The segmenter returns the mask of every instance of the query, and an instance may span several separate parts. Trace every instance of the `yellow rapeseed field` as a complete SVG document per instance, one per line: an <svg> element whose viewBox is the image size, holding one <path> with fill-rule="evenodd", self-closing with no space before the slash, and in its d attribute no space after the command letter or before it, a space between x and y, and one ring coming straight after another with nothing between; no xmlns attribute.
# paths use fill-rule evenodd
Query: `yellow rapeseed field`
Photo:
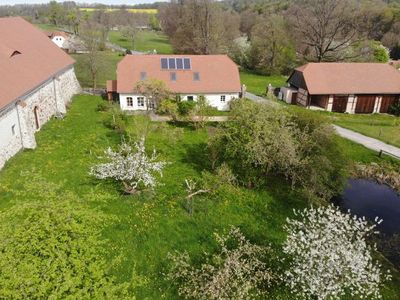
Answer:
<svg viewBox="0 0 400 300"><path fill-rule="evenodd" d="M129 12L134 13L144 13L153 14L157 14L157 9L127 9ZM90 12L92 12L100 9L94 8L80 8L81 11ZM120 9L114 8L109 8L104 10L107 11L107 12L119 10Z"/></svg>

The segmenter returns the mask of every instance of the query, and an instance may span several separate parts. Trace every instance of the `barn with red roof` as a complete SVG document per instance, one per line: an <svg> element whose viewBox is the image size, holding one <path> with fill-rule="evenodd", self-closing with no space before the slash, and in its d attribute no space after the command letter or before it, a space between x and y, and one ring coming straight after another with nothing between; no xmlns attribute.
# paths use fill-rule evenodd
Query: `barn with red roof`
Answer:
<svg viewBox="0 0 400 300"><path fill-rule="evenodd" d="M74 60L49 39L42 31L20 17L0 18L0 118L0 169L6 161L20 150L26 148L36 148L35 133L53 116L62 116L66 111L66 104L70 101L72 96L81 90L74 71Z"/></svg>
<svg viewBox="0 0 400 300"><path fill-rule="evenodd" d="M281 88L281 96L286 102L303 106L322 109L329 111L347 113L387 113L391 106L399 102L400 90L400 72L391 65L382 63L309 63L294 70L287 81L290 87Z"/></svg>

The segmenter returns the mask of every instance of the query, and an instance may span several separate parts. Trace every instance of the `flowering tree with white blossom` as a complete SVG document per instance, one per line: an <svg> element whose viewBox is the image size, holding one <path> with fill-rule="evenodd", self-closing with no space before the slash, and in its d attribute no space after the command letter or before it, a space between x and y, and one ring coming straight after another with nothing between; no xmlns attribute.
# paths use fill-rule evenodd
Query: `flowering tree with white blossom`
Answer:
<svg viewBox="0 0 400 300"><path fill-rule="evenodd" d="M168 255L172 262L172 268L168 275L169 279L178 285L178 291L180 295L187 299L208 299L212 300L249 299L258 298L266 293L265 289L272 283L274 276L265 262L265 258L269 251L269 247L264 247L252 244L243 235L238 228L232 227L228 233L224 235L219 235L215 233L215 238L220 248L219 252L215 254L198 268L194 267L187 252Z"/></svg>
<svg viewBox="0 0 400 300"><path fill-rule="evenodd" d="M360 218L343 213L333 206L328 207L312 208L301 211L295 211L296 219L288 219L285 226L288 236L283 248L283 252L290 256L290 266L285 275L285 280L291 291L303 298L330 299L338 299L345 295L367 299L381 298L380 287L383 282L390 279L390 274L381 271L381 265L373 260L371 254L376 249L376 245L369 245L365 239L372 234L376 233L375 228L382 220L375 219L375 223L371 225L364 218Z"/></svg>
<svg viewBox="0 0 400 300"><path fill-rule="evenodd" d="M140 141L135 143L133 149L131 146L124 142L120 145L118 151L114 151L109 147L105 152L108 160L110 161L93 166L89 173L99 179L103 179L112 178L123 183L126 193L134 193L143 188L154 188L157 184L157 180L155 176L157 173L162 177L162 170L167 163L163 161L157 161L157 154L155 149L150 157L147 155L145 147L145 140L143 137Z"/></svg>

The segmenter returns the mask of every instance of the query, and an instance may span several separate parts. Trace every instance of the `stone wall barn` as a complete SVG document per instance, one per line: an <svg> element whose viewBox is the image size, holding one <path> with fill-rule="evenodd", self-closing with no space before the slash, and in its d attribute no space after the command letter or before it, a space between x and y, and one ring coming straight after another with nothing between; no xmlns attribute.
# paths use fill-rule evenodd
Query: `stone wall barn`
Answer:
<svg viewBox="0 0 400 300"><path fill-rule="evenodd" d="M80 91L80 86L76 78L74 70L74 60L60 49L40 30L20 17L0 18L0 157L0 169L4 166L5 162L23 148L36 148L35 132L39 130L51 117L66 114L66 104L71 100L72 96Z"/></svg>

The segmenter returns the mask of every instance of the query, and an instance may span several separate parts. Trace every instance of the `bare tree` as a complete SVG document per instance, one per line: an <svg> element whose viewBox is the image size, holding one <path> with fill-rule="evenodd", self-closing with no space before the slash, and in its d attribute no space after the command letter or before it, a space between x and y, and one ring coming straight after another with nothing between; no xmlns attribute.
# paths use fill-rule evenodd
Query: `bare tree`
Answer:
<svg viewBox="0 0 400 300"><path fill-rule="evenodd" d="M354 3L349 0L306 0L300 4L296 4L291 7L288 12L288 20L292 25L296 35L297 40L304 55L308 60L321 61L334 61L346 59L346 51L355 43L358 38L358 33L356 23L356 19L357 11Z"/></svg>
<svg viewBox="0 0 400 300"><path fill-rule="evenodd" d="M162 7L159 14L161 26L165 33L169 36L175 50L179 52L203 54L222 53L227 53L234 39L239 36L239 28L240 20L237 14L228 10L224 10L220 3L213 0L188 0L177 3L178 2L172 2Z"/></svg>
<svg viewBox="0 0 400 300"><path fill-rule="evenodd" d="M101 67L101 59L99 53L100 46L102 42L101 43L102 34L101 30L100 25L94 22L87 21L84 25L81 31L80 35L86 47L88 52L85 58L85 64L89 70L91 77L93 90L97 87L97 76Z"/></svg>

